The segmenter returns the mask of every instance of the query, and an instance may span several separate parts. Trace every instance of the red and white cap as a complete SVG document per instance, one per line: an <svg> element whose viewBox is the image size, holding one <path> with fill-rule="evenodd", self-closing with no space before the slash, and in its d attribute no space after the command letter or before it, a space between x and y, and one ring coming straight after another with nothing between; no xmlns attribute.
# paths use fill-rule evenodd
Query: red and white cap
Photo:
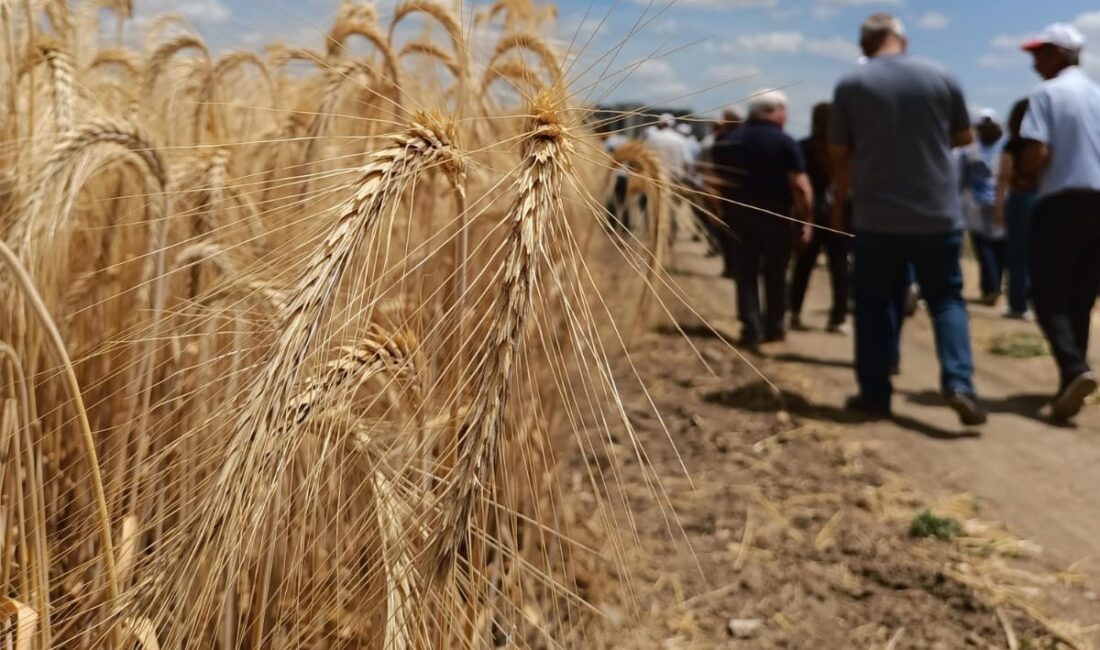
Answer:
<svg viewBox="0 0 1100 650"><path fill-rule="evenodd" d="M1085 38L1077 28L1067 23L1055 23L1047 26L1037 37L1022 45L1022 49L1026 51L1033 51L1047 45L1052 45L1066 50L1077 51L1082 49L1086 43Z"/></svg>

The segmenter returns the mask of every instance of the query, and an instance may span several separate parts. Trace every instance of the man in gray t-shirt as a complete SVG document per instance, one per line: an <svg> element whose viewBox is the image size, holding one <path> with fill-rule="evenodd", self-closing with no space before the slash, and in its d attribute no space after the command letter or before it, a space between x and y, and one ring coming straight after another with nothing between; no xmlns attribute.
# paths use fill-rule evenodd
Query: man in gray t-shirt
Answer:
<svg viewBox="0 0 1100 650"><path fill-rule="evenodd" d="M950 149L971 143L970 120L962 92L952 77L934 64L909 57L902 23L890 14L874 14L861 27L861 46L869 61L846 76L837 85L830 122L829 142L835 169L833 228L838 228L850 198L855 235L853 288L856 305L856 370L861 392L847 403L850 408L878 415L889 415L892 390L889 377L900 331L898 297L903 295L910 265L914 270L933 319L944 396L966 426L984 423L986 415L978 404L972 382L973 369L967 309L961 297L962 277L960 262L962 220L955 163Z"/></svg>
<svg viewBox="0 0 1100 650"><path fill-rule="evenodd" d="M955 134L970 134L970 118L964 97L955 80L935 64L898 53L875 56L842 79L836 87L833 112L830 117L829 143L848 148L851 153L854 227L857 232L916 234L952 232L963 228L952 147L959 144Z"/></svg>

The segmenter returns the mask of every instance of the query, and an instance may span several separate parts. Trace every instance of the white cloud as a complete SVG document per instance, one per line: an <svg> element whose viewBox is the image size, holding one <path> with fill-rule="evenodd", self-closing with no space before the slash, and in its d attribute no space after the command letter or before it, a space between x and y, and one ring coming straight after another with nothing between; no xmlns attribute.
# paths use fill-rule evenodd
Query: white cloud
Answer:
<svg viewBox="0 0 1100 650"><path fill-rule="evenodd" d="M778 6L778 0L675 0L675 7L687 7L719 11L752 8L774 8ZM636 4L649 5L652 0L635 0Z"/></svg>
<svg viewBox="0 0 1100 650"><path fill-rule="evenodd" d="M710 77L719 80L734 80L759 75L763 72L762 69L755 65L740 63L725 63L712 65L706 69L706 74Z"/></svg>
<svg viewBox="0 0 1100 650"><path fill-rule="evenodd" d="M1088 36L1090 32L1094 35L1100 34L1100 11L1094 11L1079 15L1074 21L1074 25Z"/></svg>
<svg viewBox="0 0 1100 650"><path fill-rule="evenodd" d="M1100 45L1100 11L1095 11L1078 15L1073 24L1083 33L1089 44ZM1092 48L1086 48L1083 54L1082 67L1095 79L1100 79L1100 59Z"/></svg>
<svg viewBox="0 0 1100 650"><path fill-rule="evenodd" d="M846 8L859 6L874 5L901 6L904 0L815 0L812 11L815 16L819 18L823 18L831 16L841 10Z"/></svg>
<svg viewBox="0 0 1100 650"><path fill-rule="evenodd" d="M800 50L805 39L801 32L766 32L755 34L739 36L734 43L723 45L724 50L744 53L749 52L773 52L794 53Z"/></svg>
<svg viewBox="0 0 1100 650"><path fill-rule="evenodd" d="M1011 56L1006 53L992 53L981 56L977 61L978 66L985 68L1003 68L1019 66L1022 62L1020 58Z"/></svg>
<svg viewBox="0 0 1100 650"><path fill-rule="evenodd" d="M805 51L821 56L855 63L862 54L860 48L855 44L849 40L839 37L834 37L829 39L813 40L807 40L804 45Z"/></svg>
<svg viewBox="0 0 1100 650"><path fill-rule="evenodd" d="M742 35L731 41L727 41L717 46L717 51L727 55L743 56L749 54L790 54L807 53L829 58L853 62L857 60L861 53L857 45L850 40L839 36L817 39L805 37L801 32L782 31Z"/></svg>
<svg viewBox="0 0 1100 650"><path fill-rule="evenodd" d="M997 49L1018 50L1022 44L1033 38L1035 34L1025 34L1015 35L1001 34L993 38L990 43L991 47Z"/></svg>
<svg viewBox="0 0 1100 650"><path fill-rule="evenodd" d="M645 96L661 101L668 101L689 93L688 87L670 63L662 59L649 59L644 61L630 72L628 82L632 85L646 88Z"/></svg>
<svg viewBox="0 0 1100 650"><path fill-rule="evenodd" d="M178 13L197 25L209 25L226 23L232 16L231 10L219 0L147 0L138 4L135 19L139 24L151 21L154 17L167 13Z"/></svg>
<svg viewBox="0 0 1100 650"><path fill-rule="evenodd" d="M774 11L771 14L771 18L776 21L787 21L799 18L803 14L803 10L800 8L794 8L792 7Z"/></svg>
<svg viewBox="0 0 1100 650"><path fill-rule="evenodd" d="M599 32L606 34L608 30L608 25L601 17L577 15L572 15L562 18L557 32L565 39L570 41L575 39L578 44L582 44Z"/></svg>
<svg viewBox="0 0 1100 650"><path fill-rule="evenodd" d="M943 13L933 11L927 13L920 17L917 21L918 26L927 29L941 29L945 28L950 24L951 20L949 16Z"/></svg>

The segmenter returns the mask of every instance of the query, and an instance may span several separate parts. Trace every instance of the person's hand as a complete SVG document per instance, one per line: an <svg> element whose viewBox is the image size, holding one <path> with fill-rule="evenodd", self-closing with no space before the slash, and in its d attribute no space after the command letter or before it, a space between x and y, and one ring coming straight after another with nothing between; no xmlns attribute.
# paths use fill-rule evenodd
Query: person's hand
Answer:
<svg viewBox="0 0 1100 650"><path fill-rule="evenodd" d="M993 217L994 224L997 229L1004 230L1006 222L1005 207L1003 203L999 203L994 206Z"/></svg>
<svg viewBox="0 0 1100 650"><path fill-rule="evenodd" d="M809 223L803 223L800 230L799 237L799 242L804 246L809 244L813 236L813 226Z"/></svg>

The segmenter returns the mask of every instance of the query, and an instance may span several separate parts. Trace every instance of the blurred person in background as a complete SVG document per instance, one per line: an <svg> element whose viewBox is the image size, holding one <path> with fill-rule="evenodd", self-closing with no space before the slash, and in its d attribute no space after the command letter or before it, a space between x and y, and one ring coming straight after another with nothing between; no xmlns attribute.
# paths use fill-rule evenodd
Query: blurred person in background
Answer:
<svg viewBox="0 0 1100 650"><path fill-rule="evenodd" d="M1022 49L1032 53L1035 70L1044 80L1029 96L1029 107L1021 128L1021 137L1027 140L1021 160L1022 173L1039 175L1039 199L1032 218L1032 301L1038 321L1050 345L1060 371L1060 386L1051 404L1051 416L1058 421L1069 420L1079 413L1089 395L1097 391L1097 379L1087 361L1091 311L1100 290L1100 87L1079 68L1080 54L1086 39L1070 24L1052 24Z"/></svg>
<svg viewBox="0 0 1100 650"><path fill-rule="evenodd" d="M961 181L963 196L963 204L973 249L979 265L981 300L982 304L991 306L996 304L1002 293L1006 254L1005 234L1003 224L996 219L995 212L1000 160L1003 149L1003 130L997 121L995 111L983 108L974 127L978 140L960 151Z"/></svg>
<svg viewBox="0 0 1100 650"><path fill-rule="evenodd" d="M1038 179L1034 173L1025 174L1021 165L1025 142L1020 133L1023 121L1028 109L1028 99L1019 100L1012 108L1007 123L1008 136L1000 160L995 211L995 219L1006 232L1006 267L1008 274L1008 304L1004 312L1006 318L1024 320L1029 317L1030 251L1030 236L1032 212L1038 197L1037 191Z"/></svg>
<svg viewBox="0 0 1100 650"><path fill-rule="evenodd" d="M613 186L604 208L608 212L609 224L613 231L625 232L630 230L630 223L629 212L627 208L627 193L629 178L629 171L625 166L615 162L614 155L622 146L630 142L629 138L619 131L613 129L603 133L603 147L614 170Z"/></svg>
<svg viewBox="0 0 1100 650"><path fill-rule="evenodd" d="M855 352L859 393L848 400L847 408L878 417L891 415L891 366L897 360L899 299L911 264L932 320L941 371L940 384L946 401L966 426L984 423L988 417L976 398L968 312L962 297L960 254L963 224L959 200L957 169L952 149L973 142L969 112L962 92L954 78L935 64L907 56L908 44L902 22L890 14L878 13L863 21L859 43L869 62L854 69L838 83L830 116L829 141L832 154L835 183L832 227L841 228L850 191L854 240Z"/></svg>
<svg viewBox="0 0 1100 650"><path fill-rule="evenodd" d="M719 119L713 123L711 133L707 134L700 143L700 155L696 166L701 178L706 196L704 201L706 212L701 217L714 246L723 259L723 277L735 279L733 259L734 242L728 228L721 219L724 210L721 198L721 175L714 165L713 153L715 142L724 135L735 132L743 122L741 115L735 109L729 108L723 111Z"/></svg>
<svg viewBox="0 0 1100 650"><path fill-rule="evenodd" d="M813 205L813 194L798 144L783 131L787 120L787 98L782 92L771 90L755 94L749 102L749 118L742 128L722 135L716 141L713 154L715 167L721 178L721 194L724 199L723 217L732 234L734 245L732 253L736 277L738 315L742 325L741 344L752 348L763 342L775 342L785 339L787 303L787 273L792 251L794 225L788 218L794 213L799 219L808 219ZM759 287L761 269L764 276L766 308L761 310Z"/></svg>
<svg viewBox="0 0 1100 650"><path fill-rule="evenodd" d="M811 230L810 240L797 255L791 282L791 327L795 330L804 329L801 313L810 278L820 253L825 250L830 274L832 303L826 328L830 333L844 333L848 306L849 280L849 267L848 262L850 237L846 234L816 227ZM813 225L828 227L832 204L832 166L829 157L827 138L830 104L825 102L813 106L810 136L799 143L806 166L814 196ZM845 232L849 228L845 222Z"/></svg>
<svg viewBox="0 0 1100 650"><path fill-rule="evenodd" d="M690 124L683 122L677 124L676 129L683 139L687 166L687 174L694 176L696 169L696 165L700 156L702 147Z"/></svg>
<svg viewBox="0 0 1100 650"><path fill-rule="evenodd" d="M673 115L666 113L660 116L652 131L648 131L645 142L658 156L669 175L670 182L679 183L685 176L688 168L687 149L683 137L676 130L676 122Z"/></svg>

